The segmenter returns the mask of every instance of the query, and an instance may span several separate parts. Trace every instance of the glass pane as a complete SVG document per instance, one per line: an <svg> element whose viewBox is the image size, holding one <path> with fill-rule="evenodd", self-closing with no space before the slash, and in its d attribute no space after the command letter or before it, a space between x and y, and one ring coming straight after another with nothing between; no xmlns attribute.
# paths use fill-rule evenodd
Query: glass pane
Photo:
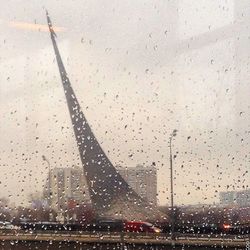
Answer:
<svg viewBox="0 0 250 250"><path fill-rule="evenodd" d="M217 1L172 0L168 1L69 1L11 1L1 4L0 75L0 111L1 117L0 164L1 170L0 191L0 236L2 249L59 249L97 249L101 246L105 249L172 249L175 244L177 248L210 249L213 245L244 249L249 247L250 200L249 153L249 110L250 2L229 0ZM65 244L66 235L74 240Z"/></svg>

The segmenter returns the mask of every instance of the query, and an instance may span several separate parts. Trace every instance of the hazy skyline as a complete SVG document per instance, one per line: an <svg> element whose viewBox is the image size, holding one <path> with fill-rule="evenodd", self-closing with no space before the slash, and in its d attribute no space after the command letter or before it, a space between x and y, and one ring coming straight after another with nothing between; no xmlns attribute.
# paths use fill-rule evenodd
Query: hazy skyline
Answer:
<svg viewBox="0 0 250 250"><path fill-rule="evenodd" d="M19 203L27 201L27 195L31 192L40 191L45 180L47 171L46 163L42 161L42 155L46 155L53 167L80 165L78 153L50 38L43 25L47 25L43 5L48 9L54 26L58 27L57 42L73 87L83 111L100 143L114 165L133 166L140 164L151 165L154 161L158 170L159 196L160 205L169 202L169 158L168 139L172 129L178 129L178 134L173 143L174 151L177 155L174 164L176 199L177 204L204 203L218 202L218 192L223 190L242 189L249 184L249 131L250 121L248 87L250 48L248 23L250 19L250 4L246 1L183 1L155 1L120 2L114 1L101 1L53 1L9 1L8 7L2 6L0 18L2 39L0 47L1 54L0 67L2 73L0 77L0 107L1 121L0 163L1 171L0 196L10 196L11 200ZM40 31L35 29L39 25Z"/></svg>

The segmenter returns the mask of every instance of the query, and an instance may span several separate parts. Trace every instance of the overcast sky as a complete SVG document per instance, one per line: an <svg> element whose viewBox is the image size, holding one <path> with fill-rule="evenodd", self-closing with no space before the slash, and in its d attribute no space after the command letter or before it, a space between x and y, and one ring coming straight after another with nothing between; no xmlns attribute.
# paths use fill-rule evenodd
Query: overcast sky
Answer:
<svg viewBox="0 0 250 250"><path fill-rule="evenodd" d="M100 143L114 165L133 167L138 164L151 165L154 161L158 170L159 204L169 203L169 155L168 140L172 129L178 129L178 134L173 143L174 152L177 156L174 160L175 190L175 200L177 204L213 203L218 201L219 192L227 190L241 190L250 185L249 180L250 105L249 96L250 30L248 26L250 19L250 1L217 0L142 1L92 0L78 1L80 0L43 1L13 0L1 6L0 15L1 32L0 49L0 113L1 117L0 164L1 171L0 196L8 196L12 202L27 204L28 193L41 191L46 178L47 166L42 160L42 154L48 158L52 167L64 167L81 164L79 159L70 119L49 34L46 25L45 7L47 8L58 36L57 41L68 74L83 111Z"/></svg>

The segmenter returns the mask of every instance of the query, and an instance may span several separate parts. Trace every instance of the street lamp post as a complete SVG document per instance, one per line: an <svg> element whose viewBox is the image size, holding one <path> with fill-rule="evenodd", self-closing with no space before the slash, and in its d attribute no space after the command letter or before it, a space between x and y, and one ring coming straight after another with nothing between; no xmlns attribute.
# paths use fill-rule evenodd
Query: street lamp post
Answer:
<svg viewBox="0 0 250 250"><path fill-rule="evenodd" d="M170 156L170 183L171 201L171 239L173 240L175 239L174 234L175 226L175 222L174 205L174 199L173 182L173 168L172 151L172 139L177 135L177 131L178 130L174 129L170 136L169 140Z"/></svg>
<svg viewBox="0 0 250 250"><path fill-rule="evenodd" d="M48 159L43 155L42 156L43 161L46 161L48 165L49 170L48 183L48 191L49 195L48 198L49 208L51 204L50 205L51 201L51 180L50 176L51 172L50 163Z"/></svg>

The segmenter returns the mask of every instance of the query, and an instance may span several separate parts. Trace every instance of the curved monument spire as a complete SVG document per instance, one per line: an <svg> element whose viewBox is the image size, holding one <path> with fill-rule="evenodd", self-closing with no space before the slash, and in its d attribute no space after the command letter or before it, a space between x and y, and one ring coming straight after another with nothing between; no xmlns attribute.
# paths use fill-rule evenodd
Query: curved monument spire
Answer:
<svg viewBox="0 0 250 250"><path fill-rule="evenodd" d="M95 137L81 109L68 77L57 46L56 39L56 35L53 29L51 21L47 11L46 10L47 19L53 46L56 57L68 107L81 160L86 178L93 207L96 212L101 216L110 216L113 214L121 214L121 217L128 217L136 219L137 215L142 214L144 217L152 213L146 201L141 198L126 182L117 171L108 158Z"/></svg>

